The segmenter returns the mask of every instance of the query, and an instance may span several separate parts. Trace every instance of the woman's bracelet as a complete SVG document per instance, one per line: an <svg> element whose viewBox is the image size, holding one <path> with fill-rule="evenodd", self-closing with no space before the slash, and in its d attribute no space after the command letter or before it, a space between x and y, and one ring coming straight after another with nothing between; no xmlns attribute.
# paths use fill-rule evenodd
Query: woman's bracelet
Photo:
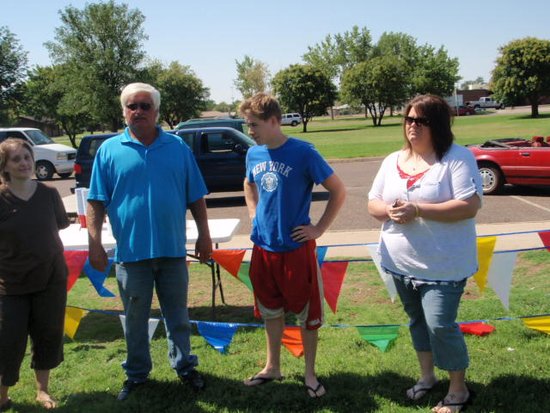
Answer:
<svg viewBox="0 0 550 413"><path fill-rule="evenodd" d="M420 216L420 211L419 207L417 203L414 203L415 209L415 218L421 217Z"/></svg>

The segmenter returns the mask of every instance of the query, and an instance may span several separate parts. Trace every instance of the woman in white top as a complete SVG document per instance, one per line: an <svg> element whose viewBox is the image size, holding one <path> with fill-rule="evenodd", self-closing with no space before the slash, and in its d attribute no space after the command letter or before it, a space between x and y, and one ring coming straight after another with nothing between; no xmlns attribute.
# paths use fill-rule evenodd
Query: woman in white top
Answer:
<svg viewBox="0 0 550 413"><path fill-rule="evenodd" d="M477 271L476 235L474 218L481 206L482 192L481 180L475 160L469 150L453 143L454 137L451 130L452 112L447 103L438 96L422 95L413 99L406 108L403 127L405 140L403 149L389 155L383 162L369 193L368 212L383 223L379 251L382 267L393 276L399 296L410 319L410 332L420 366L420 379L406 392L408 399L419 400L437 384L434 366L449 372L450 384L447 395L432 410L438 413L458 412L471 402L473 393L465 384L465 371L469 363L467 348L462 334L456 322L458 307L467 279Z"/></svg>

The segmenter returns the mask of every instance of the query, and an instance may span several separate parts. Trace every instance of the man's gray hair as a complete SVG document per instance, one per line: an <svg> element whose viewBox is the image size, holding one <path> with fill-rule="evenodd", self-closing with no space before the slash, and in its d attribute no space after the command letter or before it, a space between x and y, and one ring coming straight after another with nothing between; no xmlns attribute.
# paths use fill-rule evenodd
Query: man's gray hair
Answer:
<svg viewBox="0 0 550 413"><path fill-rule="evenodd" d="M160 92L155 88L149 84L136 82L129 84L123 88L120 98L122 108L124 111L126 104L130 97L138 93L149 93L153 101L153 105L156 112L160 111L159 110L161 101Z"/></svg>

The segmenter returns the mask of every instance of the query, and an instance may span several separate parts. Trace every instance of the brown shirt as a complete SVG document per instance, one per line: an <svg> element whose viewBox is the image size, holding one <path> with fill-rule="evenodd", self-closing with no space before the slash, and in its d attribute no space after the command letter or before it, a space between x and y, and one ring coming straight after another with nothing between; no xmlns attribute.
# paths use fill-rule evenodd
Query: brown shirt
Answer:
<svg viewBox="0 0 550 413"><path fill-rule="evenodd" d="M30 199L25 201L17 197L8 189L4 187L0 189L0 295L14 295L25 294L43 290L47 284L66 279L67 271L63 254L63 246L58 233L59 229L67 228L70 224L61 199L57 190L38 182L36 190Z"/></svg>

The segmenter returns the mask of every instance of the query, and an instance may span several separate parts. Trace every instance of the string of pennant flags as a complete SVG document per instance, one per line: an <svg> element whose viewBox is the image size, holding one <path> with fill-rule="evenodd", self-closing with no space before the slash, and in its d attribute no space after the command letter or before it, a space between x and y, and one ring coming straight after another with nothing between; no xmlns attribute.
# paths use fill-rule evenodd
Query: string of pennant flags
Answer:
<svg viewBox="0 0 550 413"><path fill-rule="evenodd" d="M526 231L521 234L537 233L542 242L543 247L502 251L494 251L497 236L516 235L520 233L506 233L477 237L479 270L473 277L481 294L489 286L495 293L505 309L509 311L509 297L513 272L518 252L545 249L550 251L550 230L542 231ZM350 260L325 260L328 249L332 247L341 247L346 245L318 246L317 254L323 280L325 300L333 313L337 312L338 301L349 262L358 261L373 261L392 301L395 301L397 294L392 277L383 271L376 253L377 244L359 244L366 246L372 259ZM89 264L87 251L65 251L65 257L69 271L67 288L69 292L83 271L88 278L100 297L116 297L103 285L112 267L112 259L104 272L97 271ZM207 343L222 354L226 353L238 328L264 328L263 324L249 323L234 323L190 320ZM489 323L493 321L505 321L521 319L525 327L550 335L550 314L540 314L515 317L503 317L492 320L474 320L458 323L463 333L481 336L492 333L496 328ZM217 249L212 252L212 260L252 291L253 289L249 276L249 262L243 261L247 249ZM351 325L340 324L325 326L333 328L356 328L360 337L385 352L398 336L400 328L407 325L399 324L373 325ZM65 323L65 334L73 340L82 319L86 313L95 312L118 316L124 331L124 315L116 312L68 306L66 310ZM299 326L287 326L284 331L282 343L294 356L299 357L304 353ZM150 318L149 323L149 338L152 339L161 318Z"/></svg>

